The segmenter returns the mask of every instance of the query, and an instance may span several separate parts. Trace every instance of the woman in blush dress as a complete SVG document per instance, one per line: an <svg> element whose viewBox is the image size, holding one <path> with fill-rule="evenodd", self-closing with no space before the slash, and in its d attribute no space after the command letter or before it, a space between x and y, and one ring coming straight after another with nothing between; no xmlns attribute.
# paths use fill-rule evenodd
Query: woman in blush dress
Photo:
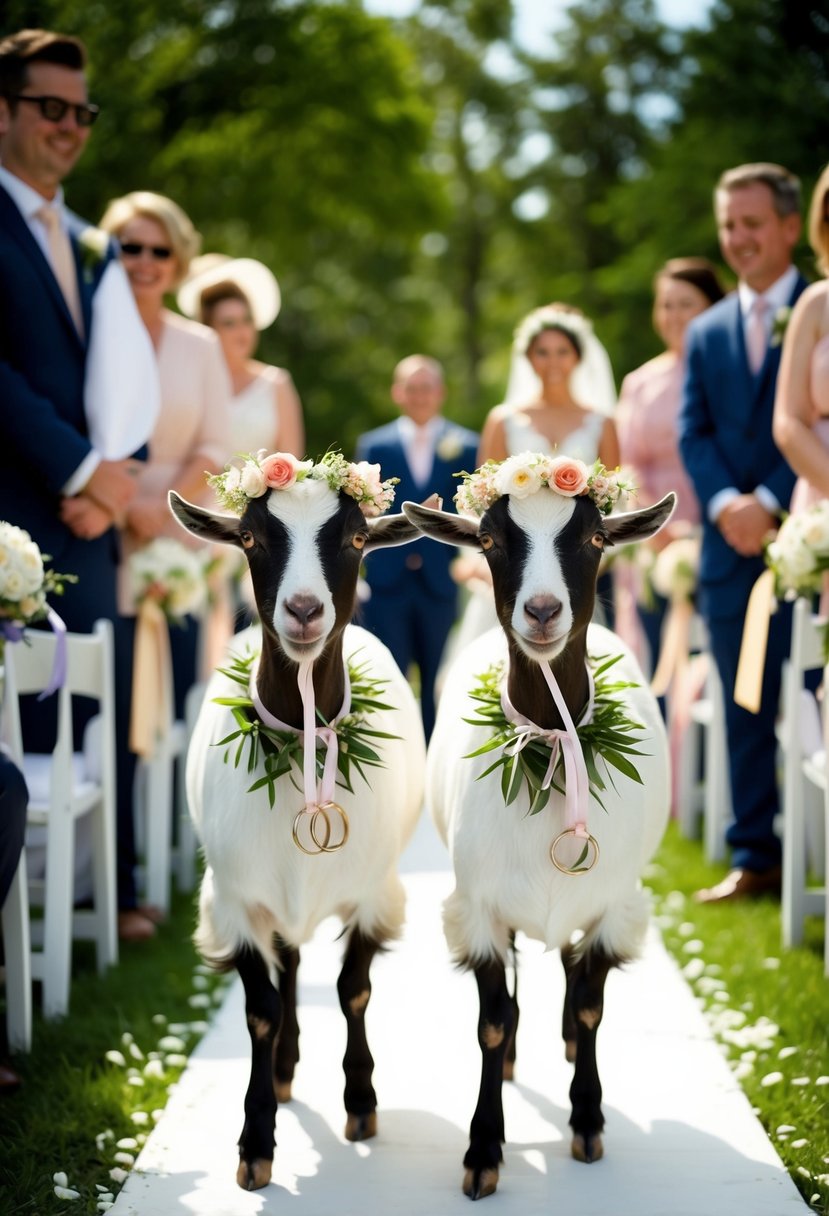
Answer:
<svg viewBox="0 0 829 1216"><path fill-rule="evenodd" d="M637 506L644 507L657 501L670 490L676 491L679 501L669 524L647 543L649 552L656 553L677 537L689 533L700 520L699 505L679 456L677 431L684 372L683 346L688 323L725 294L712 264L701 258L679 258L668 261L656 274L654 281L653 325L666 350L626 376L622 384L616 418L622 463L637 485ZM616 568L617 630L635 650L646 669L656 667L666 603L654 591L643 604L639 570L622 561Z"/></svg>
<svg viewBox="0 0 829 1216"><path fill-rule="evenodd" d="M808 287L797 300L786 328L775 400L773 427L774 439L799 478L791 502L791 513L802 511L819 500L829 498L829 278L829 189L829 169L827 165L820 176L812 196L809 215L809 239L824 278ZM779 319L781 330L787 318Z"/></svg>
<svg viewBox="0 0 829 1216"><path fill-rule="evenodd" d="M189 218L170 198L141 190L110 201L100 226L119 240L122 260L141 316L156 352L161 390L161 408L149 443L149 459L139 472L139 488L123 520L118 627L133 645L136 617L128 565L131 555L158 537L167 536L183 542L184 534L169 510L167 495L171 487L189 501L212 501L205 484L205 472L219 472L228 456L227 409L231 385L215 332L169 310L164 302L185 276L201 241ZM182 719L186 694L196 680L199 650L199 622L190 616L170 630L175 715ZM117 776L132 788L134 766ZM130 926L135 935L146 935L152 924ZM158 918L152 908L140 911L146 921Z"/></svg>
<svg viewBox="0 0 829 1216"><path fill-rule="evenodd" d="M273 324L279 312L281 300L278 284L270 270L260 262L249 258L232 258L218 254L208 254L194 260L188 277L180 288L177 299L181 311L216 330L232 382L233 395L230 402L230 440L234 452L253 453L264 447L268 452L287 451L301 459L304 455L305 436L301 404L290 374L283 368L267 365L254 359L259 334Z"/></svg>

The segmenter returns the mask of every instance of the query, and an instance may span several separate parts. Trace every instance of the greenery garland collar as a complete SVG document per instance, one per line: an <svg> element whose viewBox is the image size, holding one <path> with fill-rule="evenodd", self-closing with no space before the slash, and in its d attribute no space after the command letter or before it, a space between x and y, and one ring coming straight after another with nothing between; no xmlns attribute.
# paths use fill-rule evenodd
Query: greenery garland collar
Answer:
<svg viewBox="0 0 829 1216"><path fill-rule="evenodd" d="M493 665L478 678L469 695L478 703L477 717L464 719L471 724L488 728L492 735L483 745L465 757L470 759L500 749L499 757L479 775L479 780L501 766L501 784L505 805L512 804L525 784L529 798L529 814L536 814L548 804L551 790L565 794L564 756L559 748L550 779L551 742L537 736L515 748L521 732L507 717L501 700L506 667L503 661ZM625 690L639 686L635 682L615 680L607 674L622 655L589 657L594 685L594 696L575 726L588 773L590 793L605 811L601 796L609 783L615 789L611 767L642 785L638 770L628 757L645 754L637 748L642 739L634 737L645 728L629 716L623 694Z"/></svg>
<svg viewBox="0 0 829 1216"><path fill-rule="evenodd" d="M218 671L240 686L241 692L235 696L214 698L215 703L230 708L238 728L215 744L227 748L224 759L227 764L232 752L231 743L237 743L233 757L234 767L238 767L247 749L247 773L252 774L258 770L261 758L263 771L253 782L247 793L266 787L271 808L275 805L275 783L287 773L298 790L296 772L303 773L303 743L301 730L276 730L265 724L257 714L250 693L250 682L259 654L250 650L242 655L233 655L231 665ZM396 708L382 700L388 682L371 676L368 661L357 664L355 654L346 660L351 692L350 707L347 713L329 723L317 709L316 713L320 724L336 732L338 743L337 753L338 785L353 793L352 771L356 771L368 785L365 767L383 767L384 762L368 741L372 739L394 739L398 736L372 728L371 719L376 712ZM324 749L315 751L316 777L322 779L325 760Z"/></svg>

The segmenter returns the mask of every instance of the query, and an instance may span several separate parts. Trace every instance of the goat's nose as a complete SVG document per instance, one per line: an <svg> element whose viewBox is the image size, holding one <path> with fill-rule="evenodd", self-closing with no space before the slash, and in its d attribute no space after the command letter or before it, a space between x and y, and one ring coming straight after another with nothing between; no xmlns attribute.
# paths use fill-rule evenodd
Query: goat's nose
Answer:
<svg viewBox="0 0 829 1216"><path fill-rule="evenodd" d="M309 594L296 594L285 601L285 609L288 614L296 619L303 628L323 614L323 603L316 597Z"/></svg>
<svg viewBox="0 0 829 1216"><path fill-rule="evenodd" d="M533 626L545 626L559 615L562 609L562 603L558 598L552 595L539 595L526 600L524 604L524 614Z"/></svg>

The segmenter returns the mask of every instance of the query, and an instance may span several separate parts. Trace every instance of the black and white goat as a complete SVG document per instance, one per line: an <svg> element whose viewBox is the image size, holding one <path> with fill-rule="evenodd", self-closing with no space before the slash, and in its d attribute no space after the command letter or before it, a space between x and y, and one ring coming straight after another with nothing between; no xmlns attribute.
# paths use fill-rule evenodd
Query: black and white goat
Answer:
<svg viewBox="0 0 829 1216"><path fill-rule="evenodd" d="M348 821L348 840L340 852L314 849L329 842L328 828L318 824L312 841L303 827L305 844L318 854L310 857L294 842L293 827L303 796L289 773L277 778L273 808L265 788L247 793L253 779L245 764L224 763L225 748L214 746L236 727L230 707L214 704L214 697L236 697L240 689L219 672L211 678L187 758L188 802L206 857L195 943L206 960L219 967L235 967L243 980L252 1057L236 1181L245 1189L262 1188L271 1178L277 1101L288 1101L299 1052L296 1000L299 948L327 916L340 916L348 934L337 989L347 1026L345 1061L346 1138L359 1141L376 1134L376 1101L364 1017L370 994L369 967L379 946L400 934L405 898L396 863L416 824L422 801L425 749L420 715L410 688L385 647L368 632L350 625L360 561L369 550L413 539L419 533L402 515L366 519L352 497L309 478L285 492L273 490L251 500L241 518L215 515L171 494L170 504L181 525L202 539L239 546L247 555L261 623L261 651L254 687L265 712L300 733L305 705L297 681L299 666L311 660L316 707L329 722L343 710L346 660L354 656L387 686L381 699L395 710L377 710L370 725L397 738L371 740L384 765L367 769L370 785L353 776L354 794L337 787L335 797ZM332 816L334 836L343 829L338 813Z"/></svg>
<svg viewBox="0 0 829 1216"><path fill-rule="evenodd" d="M609 970L639 953L647 924L647 903L638 881L664 830L670 803L667 741L657 705L631 653L614 633L591 623L600 558L606 545L642 540L655 533L673 511L674 494L641 511L603 517L589 497L564 497L545 488L525 497L498 497L479 520L405 503L402 510L425 534L444 543L479 547L491 570L500 629L489 631L463 650L447 674L427 761L426 802L452 857L456 886L444 907L444 929L455 960L475 973L480 998L479 1041L482 1054L482 1079L466 1155L463 1191L474 1200L495 1192L504 1134L501 1086L504 1075L511 1078L518 1007L507 986L506 961L517 930L561 951L567 980L563 1027L568 1059L576 1063L571 1089L572 1155L588 1163L602 1156L601 1088L596 1062L596 1031L602 1016L604 983ZM552 670L572 721L577 723L589 700L587 657L622 653L612 677L639 685L622 693L630 717L642 724L641 756L633 758L644 785L613 771L614 785L601 795L605 810L590 800L590 826L601 852L590 872L564 873L553 864L550 847L569 822L564 795L553 791L546 808L530 816L526 787L511 805L505 805L499 769L479 779L494 758L493 752L467 759L487 738L481 727L467 723L481 708L468 694L496 659L505 662L507 696L518 715L545 731L561 731L565 724L541 668Z"/></svg>

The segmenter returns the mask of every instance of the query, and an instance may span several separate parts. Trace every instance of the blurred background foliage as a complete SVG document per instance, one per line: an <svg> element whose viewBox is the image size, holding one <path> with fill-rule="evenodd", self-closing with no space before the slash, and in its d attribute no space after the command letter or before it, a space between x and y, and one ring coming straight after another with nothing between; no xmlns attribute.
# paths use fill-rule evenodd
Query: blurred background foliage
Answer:
<svg viewBox="0 0 829 1216"><path fill-rule="evenodd" d="M556 21L553 51L535 55L514 41L512 0L425 0L404 20L372 15L356 0L3 0L3 31L37 24L80 35L90 52L91 95L103 113L66 193L73 209L96 220L112 196L143 187L170 195L187 210L203 234L205 250L258 257L272 267L283 289L283 313L261 341L260 356L290 368L304 402L312 454L338 443L349 454L358 433L394 415L387 390L395 361L418 349L444 362L450 385L449 414L476 428L504 390L513 327L527 309L550 300L566 300L588 311L611 354L617 379L659 349L650 325L651 276L666 258L697 253L719 260L711 209L711 188L722 169L749 160L778 160L802 177L806 198L829 153L829 0L715 0L698 28L672 29L660 20L653 0L578 0ZM807 275L814 271L805 239L797 257Z"/></svg>

